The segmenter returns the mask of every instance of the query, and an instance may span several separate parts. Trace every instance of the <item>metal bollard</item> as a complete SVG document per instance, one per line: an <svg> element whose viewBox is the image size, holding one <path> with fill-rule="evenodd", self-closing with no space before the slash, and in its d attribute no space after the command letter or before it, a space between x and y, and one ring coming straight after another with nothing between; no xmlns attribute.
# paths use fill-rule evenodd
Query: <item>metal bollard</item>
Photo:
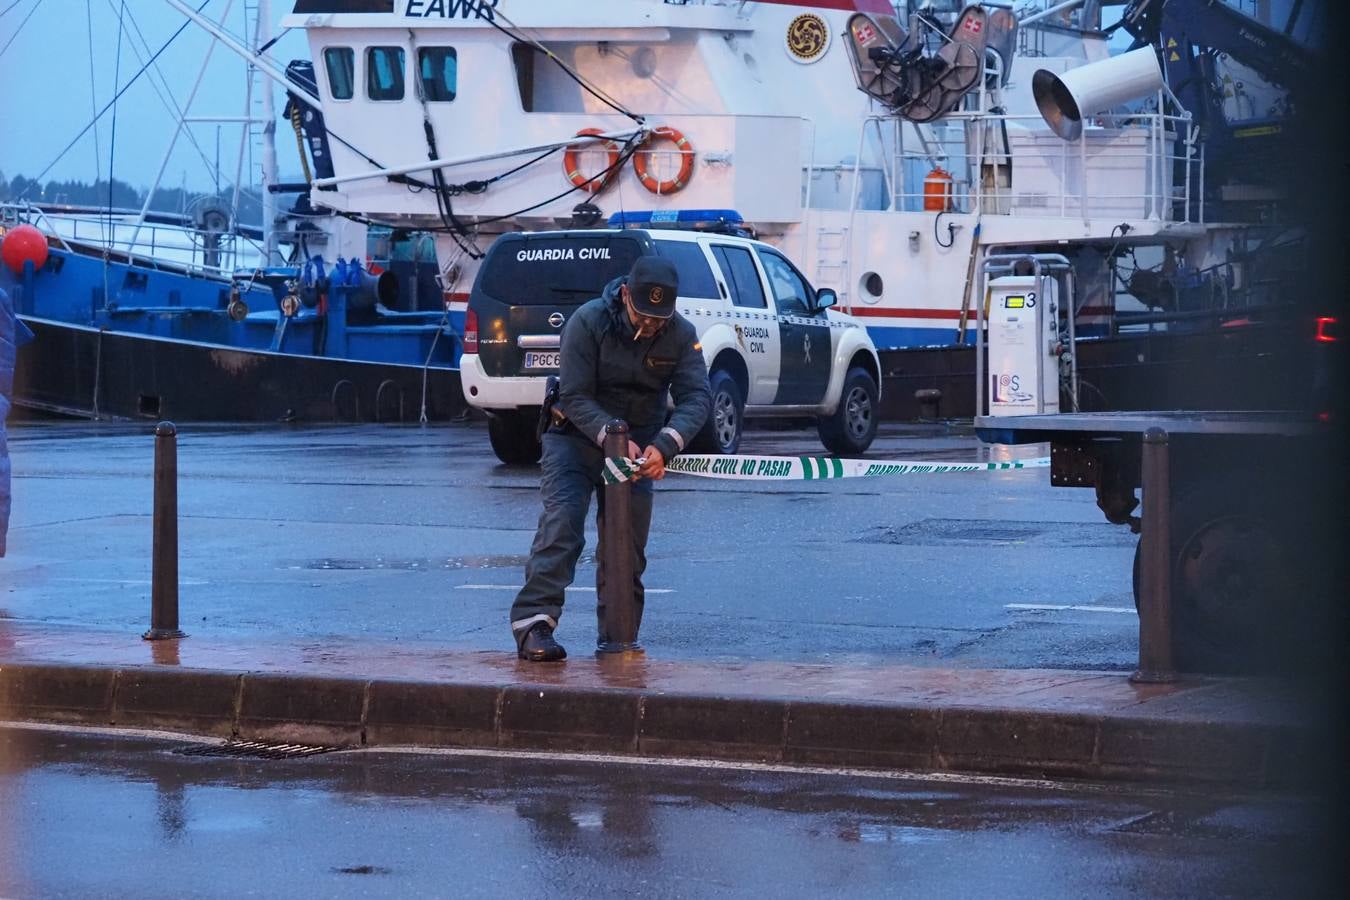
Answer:
<svg viewBox="0 0 1350 900"><path fill-rule="evenodd" d="M163 640L186 637L179 628L178 599L178 563L176 429L173 423L165 421L158 424L155 431L155 443L151 606L151 627L142 637L147 640Z"/></svg>
<svg viewBox="0 0 1350 900"><path fill-rule="evenodd" d="M1140 551L1139 602L1139 666L1130 679L1133 683L1168 683L1176 680L1172 643L1169 437L1163 429L1155 427L1147 430L1143 437L1141 467L1142 471L1143 507Z"/></svg>
<svg viewBox="0 0 1350 900"><path fill-rule="evenodd" d="M620 653L641 651L637 636L638 627L633 589L634 579L633 555L631 551L632 537L631 482L620 483L603 487L605 509L601 537L605 551L600 562L605 590L602 628L605 639L597 643L597 653ZM604 451L606 457L623 457L628 453L629 430L626 422L614 418L607 424Z"/></svg>
<svg viewBox="0 0 1350 900"><path fill-rule="evenodd" d="M919 406L919 415L920 419L936 420L940 418L940 404L942 397L942 390L935 388L917 389L914 394L915 399Z"/></svg>

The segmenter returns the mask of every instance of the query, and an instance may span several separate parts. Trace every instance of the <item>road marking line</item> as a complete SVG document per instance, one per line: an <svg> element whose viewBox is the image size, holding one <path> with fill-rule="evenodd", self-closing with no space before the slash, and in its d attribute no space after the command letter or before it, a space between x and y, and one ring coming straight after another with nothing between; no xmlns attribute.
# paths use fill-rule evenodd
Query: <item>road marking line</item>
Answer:
<svg viewBox="0 0 1350 900"><path fill-rule="evenodd" d="M1005 609L1025 611L1076 611L1123 614L1135 614L1136 610L1132 607L1116 607L1081 605L1031 604L1020 604L1014 603L1005 605Z"/></svg>
<svg viewBox="0 0 1350 900"><path fill-rule="evenodd" d="M467 584L454 586L457 590L507 590L516 591L520 590L520 585L510 584ZM675 593L674 589L647 588L645 594L664 594ZM596 587L580 586L570 586L566 589L570 591L596 592Z"/></svg>

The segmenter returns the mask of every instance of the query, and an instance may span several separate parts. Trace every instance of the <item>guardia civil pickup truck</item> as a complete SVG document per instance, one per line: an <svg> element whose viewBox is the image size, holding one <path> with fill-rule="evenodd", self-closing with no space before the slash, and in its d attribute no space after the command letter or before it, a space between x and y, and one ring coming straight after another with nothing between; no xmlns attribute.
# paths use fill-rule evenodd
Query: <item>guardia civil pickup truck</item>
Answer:
<svg viewBox="0 0 1350 900"><path fill-rule="evenodd" d="M558 372L560 337L567 319L584 303L598 296L610 279L627 274L637 256L654 253L673 262L679 274L678 311L696 326L710 374L712 413L688 452L728 454L737 452L745 417L814 417L823 446L838 456L856 456L866 451L877 434L881 366L867 330L856 319L832 308L838 299L832 289L815 289L784 255L769 245L730 232L648 227L571 230L506 234L496 240L480 266L469 298L461 363L462 388L469 405L488 413L490 442L498 458L508 463L536 462L542 452L534 431L548 376Z"/></svg>

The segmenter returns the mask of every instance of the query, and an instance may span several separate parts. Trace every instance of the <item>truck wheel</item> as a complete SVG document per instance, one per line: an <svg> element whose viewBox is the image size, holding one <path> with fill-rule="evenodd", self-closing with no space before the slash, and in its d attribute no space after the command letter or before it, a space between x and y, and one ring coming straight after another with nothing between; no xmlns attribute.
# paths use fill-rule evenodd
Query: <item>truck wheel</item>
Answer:
<svg viewBox="0 0 1350 900"><path fill-rule="evenodd" d="M537 413L525 413L517 411L490 412L488 426L490 443L495 454L505 464L533 464L539 461L542 451L542 446L535 436Z"/></svg>
<svg viewBox="0 0 1350 900"><path fill-rule="evenodd" d="M710 382L712 401L710 413L703 427L691 442L690 450L697 453L716 454L735 454L738 450L743 428L744 401L739 386L731 375L724 371L718 370L711 373Z"/></svg>
<svg viewBox="0 0 1350 900"><path fill-rule="evenodd" d="M838 407L835 414L818 418L818 431L821 442L833 454L844 457L861 455L869 448L877 433L878 421L879 392L875 382L867 371L857 367L847 370Z"/></svg>
<svg viewBox="0 0 1350 900"><path fill-rule="evenodd" d="M1180 670L1194 672L1237 673L1265 672L1277 667L1287 649L1287 625L1298 619L1301 596L1288 530L1281 526L1277 501L1254 483L1224 480L1178 493L1172 504L1170 561L1175 662ZM1139 603L1141 545L1136 546L1132 580L1136 609Z"/></svg>

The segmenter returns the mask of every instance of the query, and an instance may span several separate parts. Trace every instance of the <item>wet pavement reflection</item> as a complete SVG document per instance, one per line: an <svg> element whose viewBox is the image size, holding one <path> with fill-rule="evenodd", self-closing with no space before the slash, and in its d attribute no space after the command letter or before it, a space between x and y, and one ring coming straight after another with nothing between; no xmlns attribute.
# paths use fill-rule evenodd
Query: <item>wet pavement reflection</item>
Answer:
<svg viewBox="0 0 1350 900"><path fill-rule="evenodd" d="M0 896L273 897L399 896L780 897L1329 896L1318 861L1326 861L1324 808L1307 800L1102 786L918 779L725 767L690 768L557 758L357 752L278 760L179 755L184 745L147 736L87 734L54 729L0 728L0 804L7 811L0 832Z"/></svg>

